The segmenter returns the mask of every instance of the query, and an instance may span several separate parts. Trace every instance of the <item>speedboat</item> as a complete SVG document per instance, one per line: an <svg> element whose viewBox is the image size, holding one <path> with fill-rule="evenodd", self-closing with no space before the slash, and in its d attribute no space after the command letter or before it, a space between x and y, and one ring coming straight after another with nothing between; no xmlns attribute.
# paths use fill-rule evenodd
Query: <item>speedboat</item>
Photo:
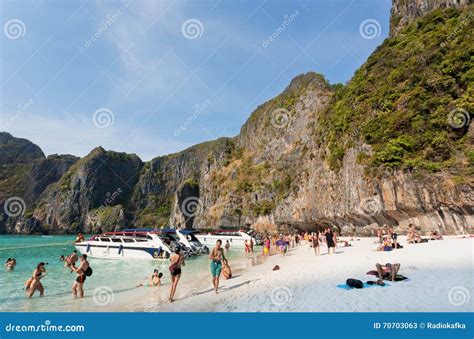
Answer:
<svg viewBox="0 0 474 339"><path fill-rule="evenodd" d="M94 236L87 240L80 242L76 242L74 245L78 251L91 257L96 258L121 259L152 259L159 260L168 259L175 249L182 246L173 236L158 229L124 229L126 230L115 232L108 232Z"/></svg>
<svg viewBox="0 0 474 339"><path fill-rule="evenodd" d="M229 241L230 246L237 246L242 247L245 245L245 241L249 242L252 241L254 245L258 245L262 242L255 236L255 232L251 230L250 231L240 230L218 230L205 234L195 234L196 238L203 244L209 246L214 246L217 240L221 239L223 246Z"/></svg>
<svg viewBox="0 0 474 339"><path fill-rule="evenodd" d="M209 248L201 243L196 236L197 231L193 230L185 229L166 229L162 231L169 232L173 232L179 241L181 243L193 253L196 254L209 254Z"/></svg>

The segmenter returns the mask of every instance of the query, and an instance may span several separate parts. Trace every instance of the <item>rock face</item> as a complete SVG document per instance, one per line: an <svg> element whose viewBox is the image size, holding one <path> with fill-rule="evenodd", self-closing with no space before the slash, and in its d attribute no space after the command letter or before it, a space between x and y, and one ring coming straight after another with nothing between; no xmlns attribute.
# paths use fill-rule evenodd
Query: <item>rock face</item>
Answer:
<svg viewBox="0 0 474 339"><path fill-rule="evenodd" d="M33 222L27 220L31 215L40 197L51 185L59 180L63 175L79 158L71 155L51 155L46 158L41 149L36 145L25 139L16 138L7 133L0 133L0 232L12 232L18 223L20 228L23 222L30 224ZM11 205L6 206L5 201L9 201Z"/></svg>
<svg viewBox="0 0 474 339"><path fill-rule="evenodd" d="M89 155L75 163L51 189L47 192L34 212L33 219L40 221L40 227L42 233L63 233L109 231L126 226L125 220L125 212L122 207L127 204L131 193L138 180L142 162L136 155L107 151L99 147L92 151Z"/></svg>
<svg viewBox="0 0 474 339"><path fill-rule="evenodd" d="M0 135L0 148L14 155L1 159L0 196L3 211L8 197L19 196L26 202L26 212L14 217L3 214L0 224L0 233L53 233L98 232L134 227L151 227L210 228L251 225L267 228L275 224L282 229L296 228L313 230L319 227L334 226L346 234L369 235L384 223L397 226L400 233L412 222L422 232L437 230L445 234L471 233L474 222L474 132L469 113L474 107L472 87L472 65L469 61L473 52L471 32L473 9L466 1L401 1L393 1L394 31L402 33L395 38L386 40L357 72L347 85L330 85L322 75L310 72L296 77L281 94L258 107L251 115L237 136L198 144L179 153L158 157L144 164L137 156L97 148L80 161L71 156L44 156L40 149L27 141L4 134ZM428 12L443 5L456 5L459 9L439 10L431 16ZM417 30L411 20L425 15L418 24L424 29ZM455 30L461 21L466 30ZM457 33L446 40L449 31Z"/></svg>
<svg viewBox="0 0 474 339"><path fill-rule="evenodd" d="M408 23L432 11L437 8L458 7L463 7L474 3L474 0L392 0L391 18L390 27L390 36L393 37Z"/></svg>
<svg viewBox="0 0 474 339"><path fill-rule="evenodd" d="M4 165L21 164L29 164L36 160L45 158L45 156L41 149L36 145L32 143L28 140L14 137L10 134L5 132L0 132L0 150L1 154L0 159L0 166Z"/></svg>

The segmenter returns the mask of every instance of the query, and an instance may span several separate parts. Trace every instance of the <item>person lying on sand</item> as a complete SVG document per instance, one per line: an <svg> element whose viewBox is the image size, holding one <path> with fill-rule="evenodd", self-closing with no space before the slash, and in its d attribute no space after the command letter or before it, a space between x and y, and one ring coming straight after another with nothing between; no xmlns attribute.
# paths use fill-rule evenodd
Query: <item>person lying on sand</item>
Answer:
<svg viewBox="0 0 474 339"><path fill-rule="evenodd" d="M395 278L399 270L401 265L399 263L393 264L387 263L386 265L382 266L382 265L378 263L375 265L378 273L378 277L382 279L387 280L395 281Z"/></svg>
<svg viewBox="0 0 474 339"><path fill-rule="evenodd" d="M436 231L432 231L431 234L431 238L429 239L434 240L443 240L443 238L441 234Z"/></svg>

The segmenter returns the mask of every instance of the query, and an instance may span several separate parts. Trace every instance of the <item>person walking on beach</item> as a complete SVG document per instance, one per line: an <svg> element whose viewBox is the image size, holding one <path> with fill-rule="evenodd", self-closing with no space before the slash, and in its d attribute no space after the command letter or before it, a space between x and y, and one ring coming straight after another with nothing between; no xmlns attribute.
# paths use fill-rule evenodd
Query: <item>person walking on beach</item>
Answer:
<svg viewBox="0 0 474 339"><path fill-rule="evenodd" d="M334 239L334 235L332 229L328 227L325 234L327 246L328 248L328 254L331 254L331 247L334 254L335 246Z"/></svg>
<svg viewBox="0 0 474 339"><path fill-rule="evenodd" d="M219 282L219 278L221 273L222 267L222 262L227 263L227 259L225 258L223 249L221 248L222 242L220 239L216 241L216 245L215 246L210 253L209 258L210 260L211 258L211 272L213 283L214 288L216 295L218 292Z"/></svg>
<svg viewBox="0 0 474 339"><path fill-rule="evenodd" d="M313 233L312 242L313 247L315 254L315 255L319 256L320 254L319 237L319 231Z"/></svg>
<svg viewBox="0 0 474 339"><path fill-rule="evenodd" d="M170 258L170 264L169 269L171 276L172 282L171 286L170 291L169 301L170 303L174 301L174 297L178 283L180 279L181 273L181 267L185 265L184 258L182 254L180 253L180 249L178 246Z"/></svg>
<svg viewBox="0 0 474 339"><path fill-rule="evenodd" d="M270 240L267 236L264 241L263 251L263 255L269 255L270 253Z"/></svg>
<svg viewBox="0 0 474 339"><path fill-rule="evenodd" d="M80 264L78 268L74 267L76 266L71 266L71 269L76 272L78 276L73 284L72 289L73 296L76 298L79 292L79 297L83 299L84 295L83 285L86 279L86 276L92 274L92 273L88 274L89 271L92 272L92 268L91 270L88 260L87 262L87 256L88 255L84 254L80 256Z"/></svg>
<svg viewBox="0 0 474 339"><path fill-rule="evenodd" d="M25 284L28 291L28 297L31 298L37 289L40 293L40 297L44 296L44 288L42 284L41 283L41 278L43 278L46 274L45 264L44 262L40 262L37 266L28 282Z"/></svg>

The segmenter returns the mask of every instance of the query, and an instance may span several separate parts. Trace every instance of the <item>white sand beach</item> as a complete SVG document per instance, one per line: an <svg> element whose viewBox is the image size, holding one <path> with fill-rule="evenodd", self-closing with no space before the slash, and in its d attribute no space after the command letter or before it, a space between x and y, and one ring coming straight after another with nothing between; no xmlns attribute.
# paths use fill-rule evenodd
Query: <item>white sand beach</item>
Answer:
<svg viewBox="0 0 474 339"><path fill-rule="evenodd" d="M176 302L170 304L165 302L169 288L167 284L158 288L140 288L127 298L119 298L105 307L100 307L96 311L149 311L172 312L362 312L433 312L438 311L451 312L474 312L474 301L472 297L474 290L473 258L474 238L461 239L458 235L439 241L432 241L420 244L407 244L403 236L400 240L405 248L388 252L374 252L374 239L364 238L352 241L352 247L337 248L336 254L326 255L326 246L321 248L323 255L317 257L307 244L303 244L293 249L284 257L275 254L263 261L260 256L232 263L235 273L231 280L221 280L221 289L217 295L212 291L210 273L206 271L178 286ZM400 274L407 276L409 280L398 282L388 282L388 286L384 287L375 286L358 290L346 290L335 287L350 278L355 278L364 281L375 279L365 273L374 269L376 262L384 264L389 262L401 264ZM280 270L272 271L273 265L279 265ZM186 275L185 267L182 275Z"/></svg>

